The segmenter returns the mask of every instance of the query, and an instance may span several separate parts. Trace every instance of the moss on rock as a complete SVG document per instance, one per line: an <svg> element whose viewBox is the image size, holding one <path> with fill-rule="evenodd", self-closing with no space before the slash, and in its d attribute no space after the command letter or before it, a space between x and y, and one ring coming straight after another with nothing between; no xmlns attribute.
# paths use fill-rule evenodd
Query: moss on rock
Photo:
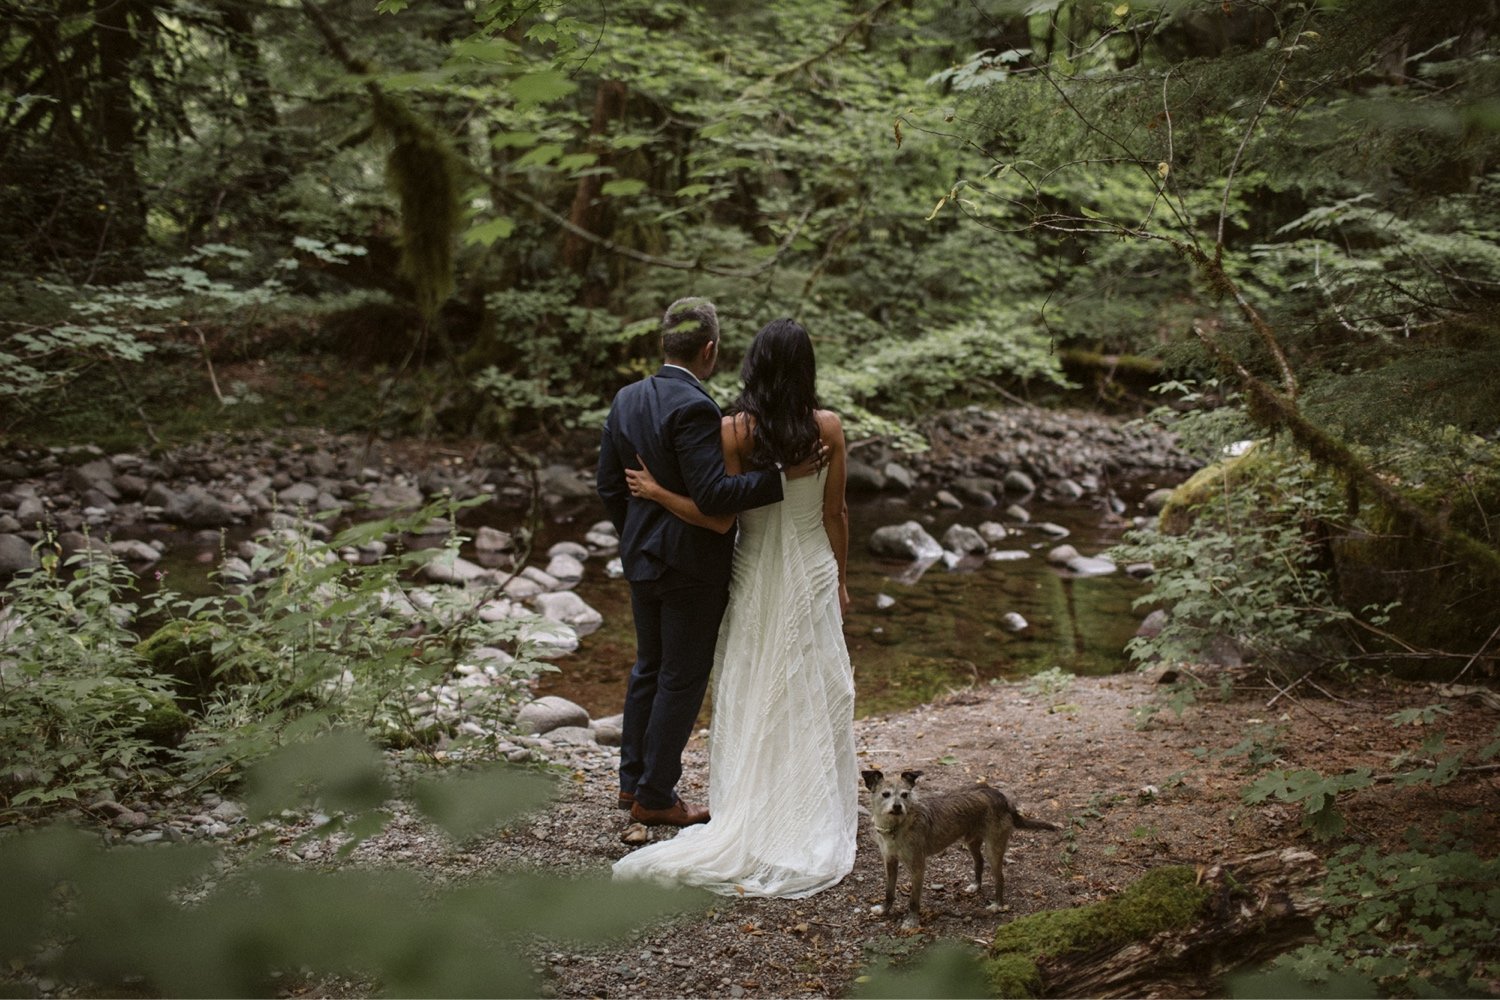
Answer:
<svg viewBox="0 0 1500 1000"><path fill-rule="evenodd" d="M997 930L986 967L993 993L1000 997L1037 997L1042 986L1040 964L1047 959L1144 940L1164 931L1186 928L1198 918L1210 896L1209 888L1199 885L1195 869L1171 865L1152 871L1113 897L1087 906L1038 913L1009 923Z"/></svg>
<svg viewBox="0 0 1500 1000"><path fill-rule="evenodd" d="M219 625L187 620L176 620L164 625L137 645L136 652L155 674L171 678L177 682L182 693L188 696L203 696L218 684L219 664L213 654L212 645L224 633Z"/></svg>

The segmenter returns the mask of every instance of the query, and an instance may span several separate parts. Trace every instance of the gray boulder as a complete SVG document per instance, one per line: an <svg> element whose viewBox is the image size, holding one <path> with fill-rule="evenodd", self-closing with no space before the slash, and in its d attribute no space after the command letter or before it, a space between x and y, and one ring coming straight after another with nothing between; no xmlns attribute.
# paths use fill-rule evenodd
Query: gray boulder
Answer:
<svg viewBox="0 0 1500 1000"><path fill-rule="evenodd" d="M231 525L236 521L233 513L224 503L200 486L190 485L180 492L172 495L168 504L164 505L164 515L167 520L190 528L217 528Z"/></svg>
<svg viewBox="0 0 1500 1000"><path fill-rule="evenodd" d="M966 503L977 506L989 507L997 505L997 494L1003 491L1001 485L994 480L982 477L963 477L955 480L951 485L952 492Z"/></svg>
<svg viewBox="0 0 1500 1000"><path fill-rule="evenodd" d="M572 627L579 636L587 635L598 629L603 623L603 617L597 610L591 607L572 591L539 594L532 600L540 614L550 620L564 623Z"/></svg>
<svg viewBox="0 0 1500 1000"><path fill-rule="evenodd" d="M962 555L983 555L989 550L985 539L973 528L958 523L950 526L944 534L942 540L943 547L947 550Z"/></svg>
<svg viewBox="0 0 1500 1000"><path fill-rule="evenodd" d="M1034 482L1028 475L1018 470L1012 470L1004 476L1003 485L1006 492L1028 494L1035 492L1036 487Z"/></svg>
<svg viewBox="0 0 1500 1000"><path fill-rule="evenodd" d="M886 478L880 471L865 463L855 460L851 460L846 463L846 490L852 494L861 494L878 493L886 488Z"/></svg>
<svg viewBox="0 0 1500 1000"><path fill-rule="evenodd" d="M559 728L572 726L586 727L590 724L587 711L580 706L564 698L549 695L538 698L522 707L517 714L517 728L519 732L537 735L549 733Z"/></svg>
<svg viewBox="0 0 1500 1000"><path fill-rule="evenodd" d="M30 544L23 538L13 535L0 535L0 577L7 577L36 568L38 563Z"/></svg>
<svg viewBox="0 0 1500 1000"><path fill-rule="evenodd" d="M917 521L908 521L901 524L881 527L870 535L869 548L874 554L899 559L938 559L944 549Z"/></svg>
<svg viewBox="0 0 1500 1000"><path fill-rule="evenodd" d="M899 463L892 461L886 463L882 470L887 489L900 492L909 492L915 487L916 478L911 471Z"/></svg>

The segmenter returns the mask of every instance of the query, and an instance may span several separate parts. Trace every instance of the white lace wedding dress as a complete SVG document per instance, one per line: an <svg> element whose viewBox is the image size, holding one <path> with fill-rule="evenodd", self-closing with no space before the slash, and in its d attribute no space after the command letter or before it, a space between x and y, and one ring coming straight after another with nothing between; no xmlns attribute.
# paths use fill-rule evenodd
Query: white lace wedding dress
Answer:
<svg viewBox="0 0 1500 1000"><path fill-rule="evenodd" d="M740 514L729 602L716 649L709 771L711 820L629 854L613 865L615 878L644 878L703 887L727 895L804 897L836 884L852 869L855 854L859 779L853 737L853 678L838 607L837 568L821 519L824 472L787 483L783 502Z"/></svg>

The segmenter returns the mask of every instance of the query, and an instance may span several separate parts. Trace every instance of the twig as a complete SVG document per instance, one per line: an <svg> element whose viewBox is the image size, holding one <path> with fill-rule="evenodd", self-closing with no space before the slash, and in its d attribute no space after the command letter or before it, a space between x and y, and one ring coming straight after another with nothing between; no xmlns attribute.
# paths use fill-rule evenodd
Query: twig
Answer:
<svg viewBox="0 0 1500 1000"><path fill-rule="evenodd" d="M225 400L217 380L209 349L202 328L194 326L194 331L198 340L213 392L221 408L226 405Z"/></svg>
<svg viewBox="0 0 1500 1000"><path fill-rule="evenodd" d="M774 267L796 238L812 211L811 205L803 212L771 257L758 267L748 271L731 269L704 263L700 260L685 261L659 257L616 243L579 226L534 197L522 191L507 188L499 190L502 196L513 198L527 205L565 229L605 250L651 266L680 270L699 271L729 278L754 279Z"/></svg>
<svg viewBox="0 0 1500 1000"><path fill-rule="evenodd" d="M1456 682L1463 677L1479 658L1484 651L1495 639L1497 635L1500 635L1500 625L1496 628L1479 648L1455 677L1453 682Z"/></svg>

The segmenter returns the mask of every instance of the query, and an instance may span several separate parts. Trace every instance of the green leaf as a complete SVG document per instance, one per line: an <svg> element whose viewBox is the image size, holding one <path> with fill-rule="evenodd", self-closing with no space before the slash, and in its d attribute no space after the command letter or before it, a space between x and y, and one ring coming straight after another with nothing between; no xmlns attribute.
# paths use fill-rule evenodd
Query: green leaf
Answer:
<svg viewBox="0 0 1500 1000"><path fill-rule="evenodd" d="M619 197L626 197L638 194L647 189L646 182L636 179L616 179L604 183L601 188L601 193L606 196Z"/></svg>
<svg viewBox="0 0 1500 1000"><path fill-rule="evenodd" d="M411 789L411 797L423 813L456 840L462 841L500 826L519 816L542 807L550 801L554 787L551 781L538 775L505 768L497 768L485 772L420 781Z"/></svg>
<svg viewBox="0 0 1500 1000"><path fill-rule="evenodd" d="M323 810L329 812L359 812L379 805L389 797L382 757L364 737L353 731L339 731L310 741L287 746L254 767L246 777L246 804L249 815L259 818L299 807L315 799Z"/></svg>
<svg viewBox="0 0 1500 1000"><path fill-rule="evenodd" d="M462 242L466 245L480 245L488 247L498 240L506 239L514 233L515 225L513 220L507 217L499 217L471 227L462 235Z"/></svg>
<svg viewBox="0 0 1500 1000"><path fill-rule="evenodd" d="M518 105L524 107L535 105L567 96L577 90L577 85L559 70L544 70L521 76L512 81L509 88Z"/></svg>

